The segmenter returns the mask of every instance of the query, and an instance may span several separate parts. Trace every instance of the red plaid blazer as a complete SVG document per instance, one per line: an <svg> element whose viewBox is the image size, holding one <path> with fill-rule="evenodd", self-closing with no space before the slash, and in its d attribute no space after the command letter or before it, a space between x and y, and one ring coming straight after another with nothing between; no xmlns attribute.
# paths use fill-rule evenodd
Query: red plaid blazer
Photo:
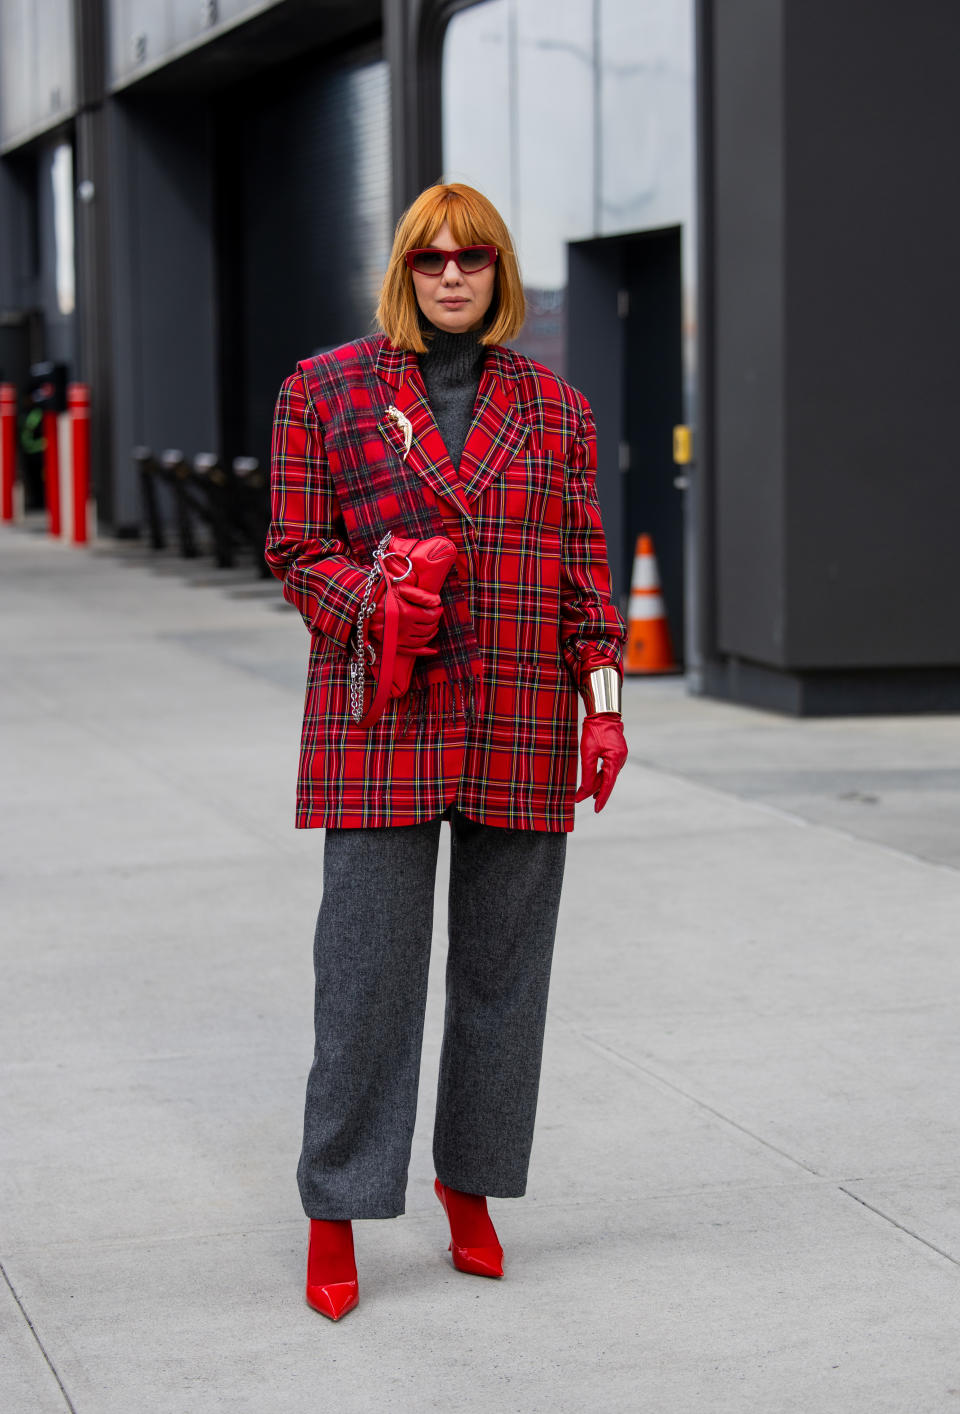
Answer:
<svg viewBox="0 0 960 1414"><path fill-rule="evenodd" d="M362 339L300 364L280 390L274 419L271 466L272 517L265 558L312 633L297 786L296 827L359 827L413 824L435 817L452 803L477 821L499 826L562 831L573 829L577 763L577 681L583 660L620 663L626 628L612 604L606 549L595 492L595 433L591 409L581 394L548 369L504 346L489 347L459 473L450 460L429 405L416 354L395 349L382 337ZM393 700L371 730L354 725L349 705L349 654L369 561L351 531L345 468L349 445L362 448L372 487L399 476L441 514L443 531L457 544L456 574L465 593L484 664L480 711L471 723L438 710L405 731L402 700ZM384 496L370 505L383 529L407 533L396 518L396 498ZM413 442L404 460L402 431L386 413L391 403L412 423Z"/></svg>

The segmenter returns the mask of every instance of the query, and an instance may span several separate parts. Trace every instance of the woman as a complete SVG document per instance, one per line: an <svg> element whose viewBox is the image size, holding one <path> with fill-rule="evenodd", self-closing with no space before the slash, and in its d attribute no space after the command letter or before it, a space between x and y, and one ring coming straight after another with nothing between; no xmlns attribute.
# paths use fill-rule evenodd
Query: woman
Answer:
<svg viewBox="0 0 960 1414"><path fill-rule="evenodd" d="M565 853L575 799L605 804L626 754L618 703L624 622L612 605L596 491L593 417L583 396L550 371L504 346L522 327L525 302L511 239L496 209L472 187L444 184L425 191L400 219L376 315L383 332L300 363L279 394L274 425L268 562L312 633L297 791L297 827L325 827L323 891L315 938L315 1055L308 1081L298 1184L310 1227L306 1300L334 1320L358 1303L351 1220L402 1214L418 1084L439 832L444 819L452 831L446 1011L434 1135L435 1189L450 1223L453 1264L463 1272L500 1277L503 1256L485 1199L523 1195L534 1124L547 993ZM439 592L417 585L383 549L387 532L417 541L443 535L456 557ZM385 643L387 572L398 650L415 660L411 687L371 723L372 684ZM576 795L577 688L585 698L581 789Z"/></svg>

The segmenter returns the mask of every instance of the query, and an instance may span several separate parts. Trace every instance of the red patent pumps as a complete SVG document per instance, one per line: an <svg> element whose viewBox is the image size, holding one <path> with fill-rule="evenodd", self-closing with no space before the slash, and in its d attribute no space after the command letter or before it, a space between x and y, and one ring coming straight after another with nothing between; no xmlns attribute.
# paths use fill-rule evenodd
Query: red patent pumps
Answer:
<svg viewBox="0 0 960 1414"><path fill-rule="evenodd" d="M339 1319L358 1304L358 1286L351 1221L347 1220L311 1220L307 1267L306 1300L311 1307L335 1321Z"/></svg>
<svg viewBox="0 0 960 1414"><path fill-rule="evenodd" d="M492 1277L503 1277L503 1251L488 1213L485 1196L465 1193L446 1186L437 1178L434 1185L436 1194L447 1215L451 1232L450 1250L454 1266L461 1272Z"/></svg>

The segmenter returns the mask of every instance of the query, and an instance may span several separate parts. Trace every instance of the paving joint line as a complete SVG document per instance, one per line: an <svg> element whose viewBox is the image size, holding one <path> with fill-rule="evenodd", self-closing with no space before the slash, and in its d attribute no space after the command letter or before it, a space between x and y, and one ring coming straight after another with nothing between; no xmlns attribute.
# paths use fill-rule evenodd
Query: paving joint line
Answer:
<svg viewBox="0 0 960 1414"><path fill-rule="evenodd" d="M897 1220L840 1183L837 1187L840 1192L873 1213L891 1226L901 1231L948 1261L955 1266L960 1266L960 1259Z"/></svg>
<svg viewBox="0 0 960 1414"><path fill-rule="evenodd" d="M576 1032L582 1041L597 1052L608 1056L627 1068L639 1072L663 1087L681 1096L699 1108L711 1114L725 1124L736 1129L757 1143L784 1158L790 1163L822 1181L825 1176L807 1163L763 1137L675 1082L669 1080L654 1070L581 1032Z"/></svg>
<svg viewBox="0 0 960 1414"><path fill-rule="evenodd" d="M630 1069L638 1071L714 1116L813 1176L829 1183L825 1176L787 1151L772 1143L708 1103L647 1067L582 1033L577 1033L582 1041L598 1052L607 1054ZM877 1216L883 1221L902 1232L955 1266L960 1266L960 1259L869 1202L841 1183L829 1185Z"/></svg>
<svg viewBox="0 0 960 1414"><path fill-rule="evenodd" d="M843 839L871 847L900 859L907 859L934 869L945 871L953 875L960 873L960 866L927 857L910 850L855 833L838 825L809 818L785 807L706 782L694 775L687 775L678 770L665 767L648 758L637 758L633 764L687 785L727 799L732 799L778 816L794 824L831 833Z"/></svg>
<svg viewBox="0 0 960 1414"><path fill-rule="evenodd" d="M66 1389L62 1379L48 1353L40 1336L23 1303L14 1287L4 1266L0 1262L0 1272L43 1357L55 1380L67 1407L71 1414L77 1414L76 1408Z"/></svg>

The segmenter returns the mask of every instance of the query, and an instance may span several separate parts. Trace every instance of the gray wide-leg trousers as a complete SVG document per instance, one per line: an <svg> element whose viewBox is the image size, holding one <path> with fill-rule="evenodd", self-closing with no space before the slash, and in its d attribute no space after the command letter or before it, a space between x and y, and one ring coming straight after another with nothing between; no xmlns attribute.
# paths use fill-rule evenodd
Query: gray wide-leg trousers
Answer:
<svg viewBox="0 0 960 1414"><path fill-rule="evenodd" d="M323 891L315 935L315 1053L307 1084L303 1145L297 1180L305 1212L312 1219L386 1218L402 1214L416 1109L431 938L436 867L442 817L414 826L325 831ZM507 1198L524 1194L535 1118L549 980L566 850L566 834L490 827L471 820L454 807L450 809L451 851L446 1006L433 1144L435 1169L442 1182L462 1191Z"/></svg>

